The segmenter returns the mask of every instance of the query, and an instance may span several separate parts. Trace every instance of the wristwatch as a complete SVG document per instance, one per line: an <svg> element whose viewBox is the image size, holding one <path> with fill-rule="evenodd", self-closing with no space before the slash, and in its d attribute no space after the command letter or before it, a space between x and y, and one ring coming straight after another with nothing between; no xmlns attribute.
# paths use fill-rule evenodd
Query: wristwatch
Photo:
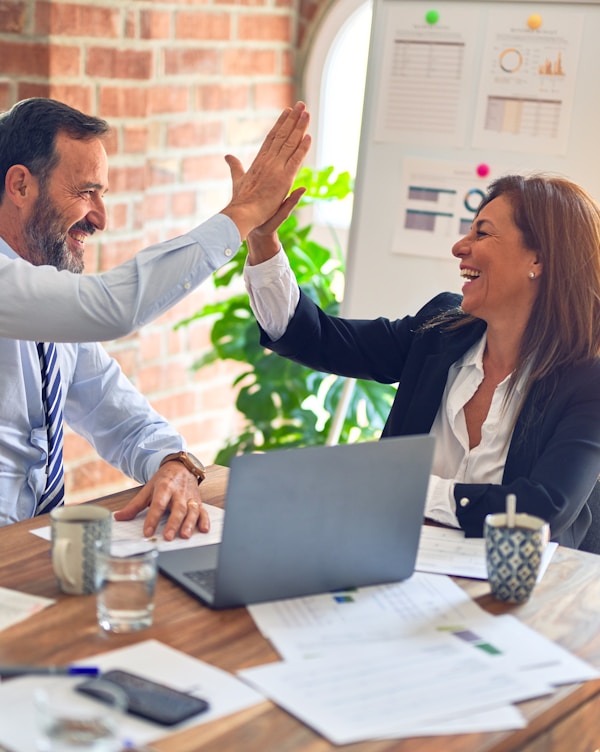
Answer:
<svg viewBox="0 0 600 752"><path fill-rule="evenodd" d="M199 485L205 479L206 475L205 467L196 456L186 451L179 451L179 452L168 454L162 459L159 466L161 466L170 461L177 461L183 464L192 474L196 476Z"/></svg>

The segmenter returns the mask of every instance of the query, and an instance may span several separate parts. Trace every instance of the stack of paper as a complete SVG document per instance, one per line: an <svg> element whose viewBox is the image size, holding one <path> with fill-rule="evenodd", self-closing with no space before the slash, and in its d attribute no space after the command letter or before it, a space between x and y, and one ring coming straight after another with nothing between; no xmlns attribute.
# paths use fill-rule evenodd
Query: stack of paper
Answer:
<svg viewBox="0 0 600 752"><path fill-rule="evenodd" d="M598 671L509 616L492 617L477 606L448 576L419 573L401 583L255 605L249 609L259 629L274 645L285 661L238 672L241 677L272 700L337 745L372 739L497 730L524 727L525 721L513 703L551 693L557 684L582 681L600 676Z"/></svg>
<svg viewBox="0 0 600 752"><path fill-rule="evenodd" d="M164 514L151 540L155 542L158 550L163 551L175 549L190 548L217 543L221 542L224 517L224 510L213 505L205 504L204 507L208 513L210 521L210 531L206 533L197 533L186 539L178 537L171 541L165 540L163 536L165 526L168 518L168 514ZM131 553L141 550L148 539L143 535L143 528L148 509L146 509L132 520L128 521L113 521L111 537L116 541L128 541L131 545ZM51 536L51 529L49 525L29 531L35 535L50 542ZM137 546L135 541L139 542Z"/></svg>
<svg viewBox="0 0 600 752"><path fill-rule="evenodd" d="M54 599L31 595L14 590L0 587L0 630L10 626L32 616L50 605L56 603Z"/></svg>
<svg viewBox="0 0 600 752"><path fill-rule="evenodd" d="M465 538L464 531L460 530L426 525L422 528L416 565L416 571L451 575L477 579L487 579L487 571L485 553L485 542L483 538ZM537 582L541 580L558 546L556 542L551 542L546 545L543 555Z"/></svg>

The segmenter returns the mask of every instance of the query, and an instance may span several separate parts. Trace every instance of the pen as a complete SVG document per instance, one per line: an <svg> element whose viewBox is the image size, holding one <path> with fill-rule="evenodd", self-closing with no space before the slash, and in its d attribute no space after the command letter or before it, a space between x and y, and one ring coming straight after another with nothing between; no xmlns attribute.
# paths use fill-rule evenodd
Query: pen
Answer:
<svg viewBox="0 0 600 752"><path fill-rule="evenodd" d="M86 666L43 666L21 665L12 665L10 666L0 666L0 677L12 677L22 675L88 675L96 676L100 674L100 670L98 667Z"/></svg>

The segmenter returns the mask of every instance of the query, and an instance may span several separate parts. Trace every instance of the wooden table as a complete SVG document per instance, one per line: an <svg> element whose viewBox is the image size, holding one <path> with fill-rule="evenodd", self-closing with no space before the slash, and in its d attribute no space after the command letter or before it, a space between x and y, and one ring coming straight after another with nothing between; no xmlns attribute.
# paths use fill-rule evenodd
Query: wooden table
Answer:
<svg viewBox="0 0 600 752"><path fill-rule="evenodd" d="M48 542L28 532L34 528L49 525L47 516L0 529L0 586L57 599L57 604L0 633L0 663L62 664L152 638L229 671L277 660L278 656L257 630L245 608L211 612L162 575L158 578L154 624L148 629L129 635L105 634L96 624L94 596L70 596L60 593L52 571ZM529 722L524 730L361 743L337 748L268 701L247 710L171 736L153 745L159 752L323 752L340 748L356 752L458 752L497 752L524 750L531 752L594 752L600 748L600 680L561 688L551 696L519 705ZM486 581L456 580L487 610L494 613L510 612L542 634L554 640L600 669L600 557L559 547L546 574L527 605L507 607L491 598ZM202 487L204 502L221 505L223 501L228 469L212 466ZM98 500L104 507L120 508L135 491L128 491Z"/></svg>

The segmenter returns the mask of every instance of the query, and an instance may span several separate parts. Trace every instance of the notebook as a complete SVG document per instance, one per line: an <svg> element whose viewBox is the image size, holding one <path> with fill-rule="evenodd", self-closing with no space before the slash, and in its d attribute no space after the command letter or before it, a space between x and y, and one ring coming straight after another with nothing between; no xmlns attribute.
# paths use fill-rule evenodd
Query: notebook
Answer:
<svg viewBox="0 0 600 752"><path fill-rule="evenodd" d="M427 434L352 444L285 449L236 457L231 461L221 544L161 551L157 562L161 571L213 609L224 608L336 590L403 580L414 572L435 440Z"/></svg>

